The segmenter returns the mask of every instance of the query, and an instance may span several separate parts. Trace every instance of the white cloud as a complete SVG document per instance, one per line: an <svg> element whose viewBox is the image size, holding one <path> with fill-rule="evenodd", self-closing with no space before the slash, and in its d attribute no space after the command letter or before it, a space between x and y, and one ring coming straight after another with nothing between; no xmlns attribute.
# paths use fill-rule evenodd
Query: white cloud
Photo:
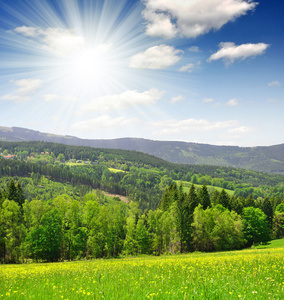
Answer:
<svg viewBox="0 0 284 300"><path fill-rule="evenodd" d="M19 33L25 36L30 37L34 37L40 34L39 33L39 32L37 28L24 26L16 28L15 28L14 32Z"/></svg>
<svg viewBox="0 0 284 300"><path fill-rule="evenodd" d="M229 100L226 104L229 106L237 106L239 104L237 99L233 98L234 99Z"/></svg>
<svg viewBox="0 0 284 300"><path fill-rule="evenodd" d="M237 140L241 140L255 129L241 124L236 120L219 121L215 122L204 119L199 119L189 118L191 119L179 120L175 119L151 122L148 124L148 128L151 128L153 136L159 139L176 140L203 142L215 144L228 144L228 142L235 145Z"/></svg>
<svg viewBox="0 0 284 300"><path fill-rule="evenodd" d="M127 126L132 126L138 122L139 122L136 118L132 118L128 119L121 117L113 118L107 115L102 115L102 116L85 121L74 123L71 127L72 130L87 131L98 131L103 130L116 129Z"/></svg>
<svg viewBox="0 0 284 300"><path fill-rule="evenodd" d="M29 100L31 95L37 91L41 86L42 82L42 80L38 79L23 79L19 80L11 80L10 82L18 88L14 91L14 93L7 94L1 97L1 99L16 102L21 102Z"/></svg>
<svg viewBox="0 0 284 300"><path fill-rule="evenodd" d="M62 29L58 28L51 28L43 29L39 28L22 26L14 29L15 33L21 34L32 39L34 41L38 42L41 48L45 50L53 53L60 56L68 54L78 50L83 46L84 46L85 42L84 38L78 35L71 30Z"/></svg>
<svg viewBox="0 0 284 300"><path fill-rule="evenodd" d="M183 52L182 50L178 50L171 46L165 45L158 45L160 46L155 46L147 49L146 51L138 53L130 57L130 67L134 68L147 69L164 69L173 65L177 63L181 58L177 55Z"/></svg>
<svg viewBox="0 0 284 300"><path fill-rule="evenodd" d="M177 34L178 33L178 29L176 25L172 23L170 15L163 13L157 13L159 14L154 13L150 10L144 10L142 14L143 14L144 18L149 22L147 26L147 34L151 36L159 36L168 39L174 38Z"/></svg>
<svg viewBox="0 0 284 300"><path fill-rule="evenodd" d="M142 14L147 23L146 28L146 33L150 36L159 36L165 38L172 38L178 35L193 38L206 33L212 30L217 30L230 21L232 21L241 16L245 15L248 11L252 10L256 7L257 3L250 0L177 0L144 0L145 8Z"/></svg>
<svg viewBox="0 0 284 300"><path fill-rule="evenodd" d="M31 97L16 95L11 94L7 94L1 97L2 101L3 100L11 101L16 103L28 101L30 98Z"/></svg>
<svg viewBox="0 0 284 300"><path fill-rule="evenodd" d="M19 87L16 92L19 94L25 95L34 93L41 85L42 84L42 80L38 79L23 79L19 80L12 80L11 82L15 84L15 85Z"/></svg>
<svg viewBox="0 0 284 300"><path fill-rule="evenodd" d="M275 86L279 86L282 84L278 81L271 81L273 82L269 82L268 85L268 86L272 87Z"/></svg>
<svg viewBox="0 0 284 300"><path fill-rule="evenodd" d="M211 103L215 101L213 98L205 98L205 100L204 98L202 102L205 103Z"/></svg>
<svg viewBox="0 0 284 300"><path fill-rule="evenodd" d="M55 28L49 28L46 30L41 32L44 37L43 40L45 43L44 49L48 50L57 54L62 55L69 53L76 50L82 46L83 46L85 42L83 37L77 35L72 32L73 31Z"/></svg>
<svg viewBox="0 0 284 300"><path fill-rule="evenodd" d="M229 42L223 42L219 44L219 46L220 50L210 56L208 60L210 62L214 60L224 59L222 60L228 65L232 63L237 59L243 60L249 57L255 57L255 56L264 54L265 50L269 47L269 45L264 43L252 44L250 43L237 46L236 47L235 43Z"/></svg>
<svg viewBox="0 0 284 300"><path fill-rule="evenodd" d="M191 73L193 69L195 66L193 63L188 63L190 64L185 65L178 69L180 70L177 71L182 72L186 72Z"/></svg>
<svg viewBox="0 0 284 300"><path fill-rule="evenodd" d="M171 120L152 122L151 126L158 128L161 134L180 134L178 135L194 132L208 132L216 130L226 129L235 127L239 124L235 121L229 121L211 122L207 120L203 119L195 119L192 118L184 120Z"/></svg>
<svg viewBox="0 0 284 300"><path fill-rule="evenodd" d="M47 95L43 95L43 99L44 97L45 101L49 102L56 101L62 101L73 102L78 101L78 98L74 96L68 95L63 95L49 94L45 94Z"/></svg>
<svg viewBox="0 0 284 300"><path fill-rule="evenodd" d="M95 99L89 103L83 106L82 111L103 111L118 110L123 109L128 107L139 106L143 106L154 105L162 96L165 93L156 89L151 89L144 92L139 92L135 90L128 90L120 94L113 95L109 95Z"/></svg>
<svg viewBox="0 0 284 300"><path fill-rule="evenodd" d="M193 46L188 49L190 52L200 52L199 47L195 46Z"/></svg>
<svg viewBox="0 0 284 300"><path fill-rule="evenodd" d="M238 135L238 136L252 131L254 129L247 126L240 126L238 127L229 129L227 132L228 134L233 135Z"/></svg>
<svg viewBox="0 0 284 300"><path fill-rule="evenodd" d="M171 100L172 103L176 103L181 101L185 98L183 96L179 95L180 96L173 97Z"/></svg>

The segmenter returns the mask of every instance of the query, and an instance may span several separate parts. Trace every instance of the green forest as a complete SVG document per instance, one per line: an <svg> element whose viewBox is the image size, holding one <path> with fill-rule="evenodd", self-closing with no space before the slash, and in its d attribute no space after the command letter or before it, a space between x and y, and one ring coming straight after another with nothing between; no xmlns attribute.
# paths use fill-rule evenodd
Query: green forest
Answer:
<svg viewBox="0 0 284 300"><path fill-rule="evenodd" d="M0 262L5 263L12 263L34 261L58 261L148 254L155 255L181 253L196 251L218 251L239 249L267 243L272 239L284 237L284 176L225 167L198 165L182 165L170 163L150 155L134 151L95 148L43 142L0 142Z"/></svg>

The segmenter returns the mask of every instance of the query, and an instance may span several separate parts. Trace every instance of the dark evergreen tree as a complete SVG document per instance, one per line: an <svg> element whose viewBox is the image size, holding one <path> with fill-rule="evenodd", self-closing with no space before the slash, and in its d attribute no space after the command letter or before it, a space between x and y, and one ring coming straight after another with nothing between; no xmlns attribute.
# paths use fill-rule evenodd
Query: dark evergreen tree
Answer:
<svg viewBox="0 0 284 300"><path fill-rule="evenodd" d="M217 199L217 204L221 204L224 207L230 210L231 210L230 196L229 198L229 196L223 188L220 194Z"/></svg>
<svg viewBox="0 0 284 300"><path fill-rule="evenodd" d="M214 206L218 204L218 198L220 194L218 191L218 190L215 189L211 196L210 201L211 199L211 205Z"/></svg>
<svg viewBox="0 0 284 300"><path fill-rule="evenodd" d="M172 183L165 191L163 194L159 204L159 208L164 211L167 211L174 202L178 200L178 192L177 187L175 183Z"/></svg>
<svg viewBox="0 0 284 300"><path fill-rule="evenodd" d="M17 202L18 196L18 192L15 184L13 179L12 179L9 184L8 187L8 199L11 200L15 200L13 201Z"/></svg>
<svg viewBox="0 0 284 300"><path fill-rule="evenodd" d="M237 214L241 215L243 208L243 204L240 199L241 198L235 198L237 197L233 196L231 198L231 210L235 211Z"/></svg>
<svg viewBox="0 0 284 300"><path fill-rule="evenodd" d="M261 207L261 209L265 214L266 215L269 228L272 229L273 213L273 208L271 203L269 199L266 197L263 201Z"/></svg>
<svg viewBox="0 0 284 300"><path fill-rule="evenodd" d="M194 209L198 206L199 202L194 184L192 184L189 191L184 200L183 205L183 221L184 225L182 235L182 243L184 243L184 246L185 250L189 251L193 251L192 239L192 235L193 229L191 224L193 223L193 217Z"/></svg>
<svg viewBox="0 0 284 300"><path fill-rule="evenodd" d="M24 203L25 199L24 195L20 182L18 181L16 185L17 195L17 197L15 201L20 205L21 208Z"/></svg>
<svg viewBox="0 0 284 300"><path fill-rule="evenodd" d="M251 194L246 198L245 203L245 205L243 206L248 207L255 207L255 201L252 196Z"/></svg>
<svg viewBox="0 0 284 300"><path fill-rule="evenodd" d="M211 206L210 198L206 184L204 183L200 189L199 190L197 195L200 203L203 207L204 210Z"/></svg>

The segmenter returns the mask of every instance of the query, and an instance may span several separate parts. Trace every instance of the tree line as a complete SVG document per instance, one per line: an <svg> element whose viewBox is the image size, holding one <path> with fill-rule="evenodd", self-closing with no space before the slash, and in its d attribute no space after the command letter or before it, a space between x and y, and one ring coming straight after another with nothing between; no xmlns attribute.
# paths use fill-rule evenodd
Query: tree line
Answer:
<svg viewBox="0 0 284 300"><path fill-rule="evenodd" d="M237 249L268 242L272 238L279 238L284 237L284 202L266 198L261 202L256 201L252 197L240 198L231 197L223 190L210 195L205 184L197 191L193 183L187 193L182 186L177 186L174 182L167 187L161 197L156 209L142 210L138 208L138 203L133 201L127 204L115 198L111 200L104 195L100 191L88 193L81 197L75 198L69 195L62 194L48 200L34 199L29 201L24 197L25 192L20 183L11 180L6 188L0 190L0 262L23 262L28 260L41 261L55 261L97 258L144 254L160 255L166 253L182 253L194 251L217 251Z"/></svg>

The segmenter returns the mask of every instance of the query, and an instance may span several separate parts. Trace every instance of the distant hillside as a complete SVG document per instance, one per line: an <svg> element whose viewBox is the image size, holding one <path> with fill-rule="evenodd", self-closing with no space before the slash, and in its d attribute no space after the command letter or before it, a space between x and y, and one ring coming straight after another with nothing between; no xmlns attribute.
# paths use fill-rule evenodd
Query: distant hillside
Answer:
<svg viewBox="0 0 284 300"><path fill-rule="evenodd" d="M176 163L206 165L214 165L234 167L248 169L261 172L284 174L284 144L264 147L249 147L227 146L217 146L204 144L169 141L157 141L135 138L125 138L106 140L108 139L98 139L94 140L88 139L82 139L75 137L50 134L32 130L16 127L9 128L7 127L0 127L0 140L5 141L43 141L60 143L70 145L90 146L92 147L131 150L135 150L156 156L165 160Z"/></svg>

